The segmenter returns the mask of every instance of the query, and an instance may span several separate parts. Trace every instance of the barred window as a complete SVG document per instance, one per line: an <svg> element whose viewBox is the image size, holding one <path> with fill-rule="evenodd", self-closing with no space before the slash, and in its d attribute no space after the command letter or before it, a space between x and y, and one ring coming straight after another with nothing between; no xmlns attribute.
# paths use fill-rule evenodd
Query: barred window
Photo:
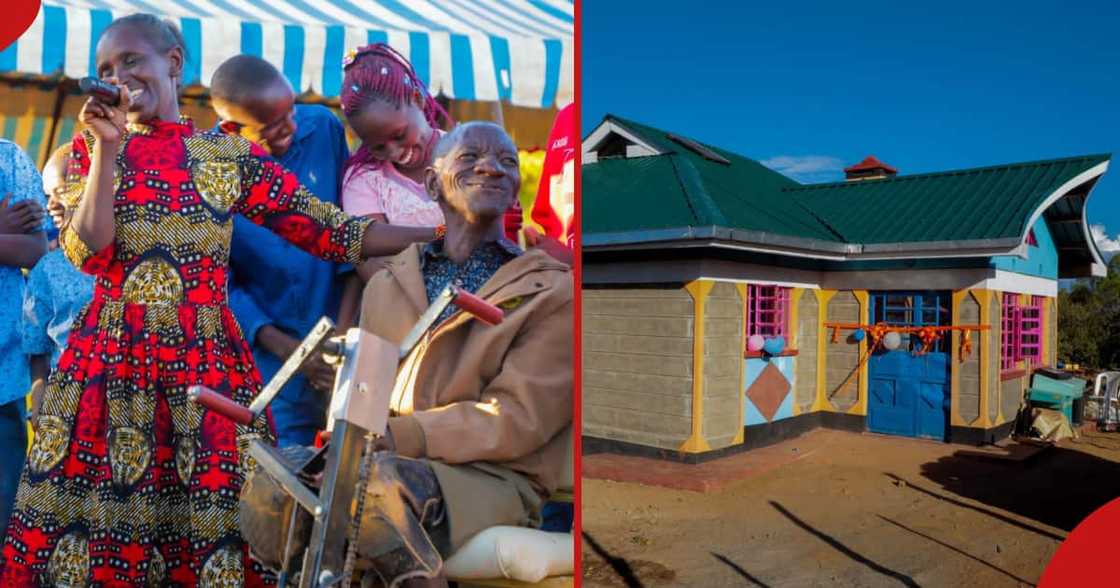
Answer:
<svg viewBox="0 0 1120 588"><path fill-rule="evenodd" d="M788 338L788 325L790 288L779 286L750 284L747 289L746 312L746 336L759 335L767 337L775 337L780 336Z"/></svg>
<svg viewBox="0 0 1120 588"><path fill-rule="evenodd" d="M1020 358L1018 345L1019 337L1020 310L1017 302L1019 294L1005 293L1002 295L1001 328L1001 371L1008 371L1013 370Z"/></svg>
<svg viewBox="0 0 1120 588"><path fill-rule="evenodd" d="M1041 343L1043 334L1042 313L1045 296L1032 296L1027 304L1020 304L1020 294L1004 293L1002 297L1001 328L1001 370L1005 372L1015 370L1019 361L1024 360L1034 365L1042 364Z"/></svg>
<svg viewBox="0 0 1120 588"><path fill-rule="evenodd" d="M1040 296L1032 296L1029 305L1020 308L1019 356L1036 365L1041 363L1042 315L1042 306L1044 298Z"/></svg>

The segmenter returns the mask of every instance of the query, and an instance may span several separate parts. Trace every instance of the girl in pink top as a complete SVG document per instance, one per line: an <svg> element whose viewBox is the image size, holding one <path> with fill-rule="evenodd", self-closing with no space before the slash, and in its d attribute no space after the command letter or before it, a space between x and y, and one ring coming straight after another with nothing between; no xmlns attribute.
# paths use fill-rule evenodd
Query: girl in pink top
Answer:
<svg viewBox="0 0 1120 588"><path fill-rule="evenodd" d="M361 140L361 146L347 162L343 170L342 207L351 214L372 217L380 221L409 226L436 226L443 223L443 215L438 205L429 198L423 185L425 169L430 165L435 145L444 133L439 127L451 128L455 122L430 94L406 59L385 43L377 43L357 49L346 57L340 102L347 122ZM515 203L508 214L507 237L514 241L520 226L521 207Z"/></svg>
<svg viewBox="0 0 1120 588"><path fill-rule="evenodd" d="M450 128L455 122L429 93L407 60L387 44L377 43L357 49L347 55L343 63L344 73L340 102L347 122L361 140L361 144L344 166L341 199L343 209L353 215L368 216L380 222L397 223L412 226L436 226L444 223L440 206L428 196L423 184L425 169L430 165L434 148L442 134L440 120ZM343 331L356 323L363 284L382 266L376 259L371 259L357 268L357 275L347 280L340 304L338 327Z"/></svg>
<svg viewBox="0 0 1120 588"><path fill-rule="evenodd" d="M431 154L442 133L439 129L441 120L450 127L454 123L444 109L430 95L407 60L386 44L378 43L357 49L344 60L344 76L340 101L346 120L361 140L361 146L346 163L341 200L344 208L353 214L373 216L384 222L396 221L415 226L433 226L442 224L443 218L438 205L429 198L423 186L424 173L431 161Z"/></svg>
<svg viewBox="0 0 1120 588"><path fill-rule="evenodd" d="M372 217L382 222L411 226L436 226L444 223L444 218L438 204L429 197L423 185L399 171L391 162L379 166L361 165L348 168L343 178L342 199L343 209L352 215Z"/></svg>

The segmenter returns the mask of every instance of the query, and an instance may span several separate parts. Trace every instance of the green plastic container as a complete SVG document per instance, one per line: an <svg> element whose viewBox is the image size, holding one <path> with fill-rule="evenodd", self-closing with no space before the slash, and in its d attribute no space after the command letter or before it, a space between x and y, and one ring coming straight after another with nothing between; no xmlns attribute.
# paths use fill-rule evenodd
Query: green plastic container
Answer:
<svg viewBox="0 0 1120 588"><path fill-rule="evenodd" d="M1066 416L1070 423L1080 422L1080 414L1075 422L1073 411L1074 403L1082 398L1087 382L1082 379L1070 376L1063 373L1049 370L1037 370L1032 377L1031 387L1028 391L1028 398L1031 404L1061 411Z"/></svg>

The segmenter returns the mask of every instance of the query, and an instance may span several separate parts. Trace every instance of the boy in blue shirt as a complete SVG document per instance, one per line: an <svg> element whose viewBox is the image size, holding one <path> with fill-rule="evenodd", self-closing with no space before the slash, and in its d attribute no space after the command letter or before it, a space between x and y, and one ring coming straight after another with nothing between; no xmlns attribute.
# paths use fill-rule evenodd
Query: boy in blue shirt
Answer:
<svg viewBox="0 0 1120 588"><path fill-rule="evenodd" d="M230 263L230 305L252 347L253 353L263 380L268 381L323 314L336 318L340 291L337 265L314 258L262 227L240 217L235 217ZM211 82L212 105L222 121L218 124L223 132L240 135L263 146L280 164L296 174L301 182L320 200L339 205L340 172L349 155L343 126L328 108L316 105L295 105L295 95L288 81L269 63L255 56L239 55L224 62L216 71ZM334 380L334 370L317 356L288 383L271 405L280 445L312 445L316 431L323 427L326 399Z"/></svg>
<svg viewBox="0 0 1120 588"><path fill-rule="evenodd" d="M41 178L32 161L15 143L0 139L0 533L6 530L27 449L26 408L25 399L29 386L28 361L21 349L19 328L25 281L20 269L33 267L46 250L45 232L52 225L42 212L45 204Z"/></svg>
<svg viewBox="0 0 1120 588"><path fill-rule="evenodd" d="M92 300L95 277L76 269L51 238L50 251L41 258L28 275L23 311L22 350L30 359L30 368L32 403L32 427L36 426L37 418L47 377L57 364L61 351L65 347L70 328L78 312ZM55 151L44 167L42 179L44 191L48 196L48 208L55 224L61 226L63 218L54 215L62 210L61 198L70 148L66 146ZM48 232L48 239L57 231Z"/></svg>

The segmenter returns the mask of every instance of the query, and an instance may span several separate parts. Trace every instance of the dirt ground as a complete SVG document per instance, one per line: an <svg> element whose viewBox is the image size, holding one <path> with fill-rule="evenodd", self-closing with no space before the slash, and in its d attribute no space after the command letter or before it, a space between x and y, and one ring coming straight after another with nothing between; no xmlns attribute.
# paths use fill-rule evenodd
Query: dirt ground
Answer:
<svg viewBox="0 0 1120 588"><path fill-rule="evenodd" d="M1120 494L1120 433L1087 432L1020 463L965 456L973 448L918 440L819 429L770 449L796 452L799 458L711 493L702 493L591 479L582 481L583 564L585 587L647 586L981 586L985 588L1034 585L1060 542L1086 515Z"/></svg>

